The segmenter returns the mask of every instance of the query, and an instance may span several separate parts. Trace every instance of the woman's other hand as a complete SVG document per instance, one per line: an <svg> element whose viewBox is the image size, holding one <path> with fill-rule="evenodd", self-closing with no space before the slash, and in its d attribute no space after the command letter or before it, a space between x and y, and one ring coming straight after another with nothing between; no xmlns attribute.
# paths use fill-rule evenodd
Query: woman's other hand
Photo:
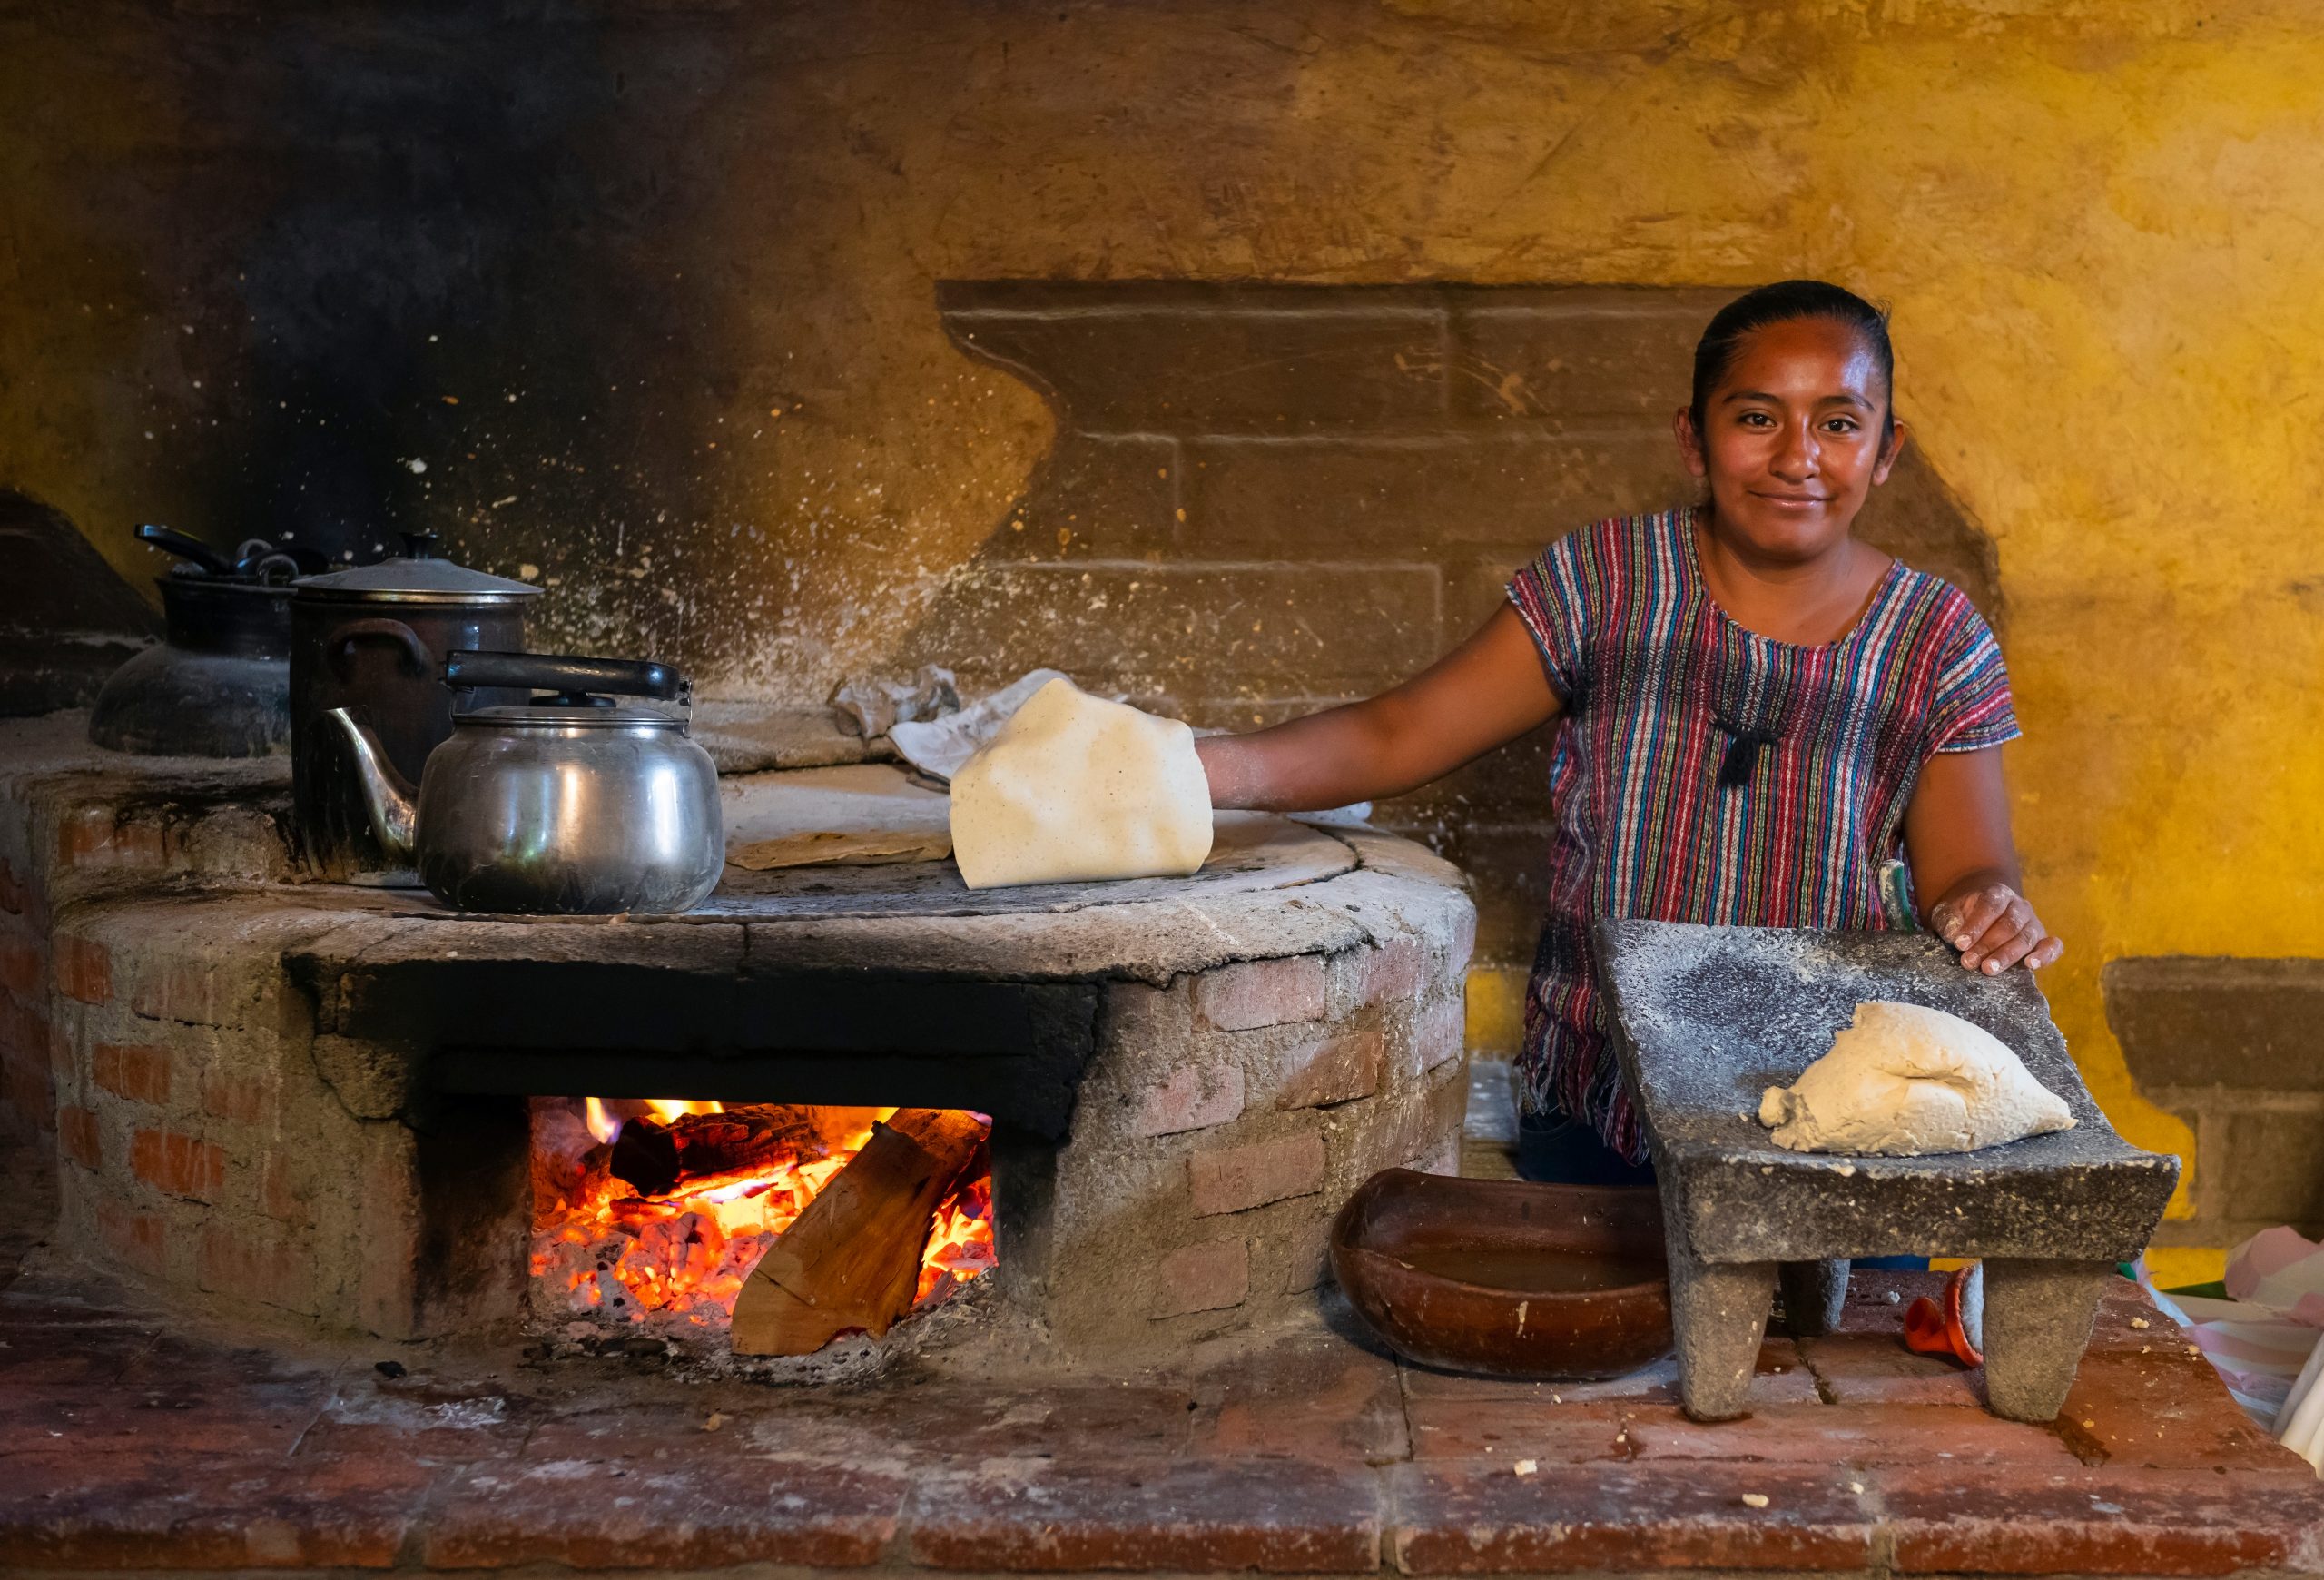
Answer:
<svg viewBox="0 0 2324 1580"><path fill-rule="evenodd" d="M1930 908L1929 920L1940 936L1959 953L1963 967L1994 975L2021 963L2034 971L2055 962L2063 953L2063 942L2047 933L2029 902L2010 884L1996 881L1974 884L1963 893L1946 897Z"/></svg>
<svg viewBox="0 0 2324 1580"><path fill-rule="evenodd" d="M2063 942L2049 934L2021 892L2022 874L2011 834L2000 747L1937 755L1926 761L1905 817L1905 837L1916 894L1936 896L1924 913L1928 925L1959 953L1964 967L1993 975L2020 963L2035 970L2052 963L2063 953Z"/></svg>

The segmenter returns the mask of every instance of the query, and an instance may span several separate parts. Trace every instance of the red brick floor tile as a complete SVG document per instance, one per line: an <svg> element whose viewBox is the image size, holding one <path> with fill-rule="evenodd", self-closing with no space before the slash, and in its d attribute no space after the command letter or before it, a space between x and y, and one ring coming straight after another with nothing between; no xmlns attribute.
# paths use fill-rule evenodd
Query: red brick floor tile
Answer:
<svg viewBox="0 0 2324 1580"><path fill-rule="evenodd" d="M122 1375L123 1386L133 1388L216 1390L274 1385L308 1385L330 1389L339 1369L335 1365L307 1358L302 1355L259 1347L224 1345L165 1331Z"/></svg>
<svg viewBox="0 0 2324 1580"><path fill-rule="evenodd" d="M1706 1424L1688 1420L1673 1407L1643 1407L1629 1426L1629 1436L1640 1460L1752 1460L1814 1465L1911 1463L1933 1465L1981 1463L2018 1465L2035 1472L2081 1468L2080 1462L2055 1433L2044 1427L2000 1419L1985 1412L1943 1406L1818 1406L1762 1407L1741 1420Z"/></svg>
<svg viewBox="0 0 2324 1580"><path fill-rule="evenodd" d="M58 1453L70 1455L143 1449L199 1455L220 1454L245 1457L290 1454L328 1403L328 1389L312 1384L258 1385L239 1389L164 1388L50 1384L5 1389L6 1408L0 1411L0 1454Z"/></svg>
<svg viewBox="0 0 2324 1580"><path fill-rule="evenodd" d="M1412 1458L1416 1461L1531 1458L1547 1465L1620 1461L1632 1457L1627 1429L1628 1418L1647 1407L1616 1402L1553 1404L1541 1400L1495 1398L1456 1401L1438 1398L1412 1400L1407 1407L1413 1434Z"/></svg>
<svg viewBox="0 0 2324 1580"><path fill-rule="evenodd" d="M1777 1336L1763 1342L1750 1394L1756 1407L1818 1402L1822 1397L1813 1371L1797 1340Z"/></svg>
<svg viewBox="0 0 2324 1580"><path fill-rule="evenodd" d="M753 1417L710 1400L687 1398L675 1401L618 1405L554 1414L534 1425L520 1448L522 1458L547 1461L669 1461L689 1458L695 1437L719 1436L743 1453L759 1453L747 1436ZM835 1451L832 1457L842 1460L850 1456Z"/></svg>
<svg viewBox="0 0 2324 1580"><path fill-rule="evenodd" d="M1553 1395L1564 1402L1675 1401L1678 1397L1676 1361L1669 1357L1615 1378L1583 1382L1544 1382L1452 1373L1408 1364L1402 1368L1403 1388L1408 1399L1481 1400L1489 1399L1551 1401Z"/></svg>
<svg viewBox="0 0 2324 1580"><path fill-rule="evenodd" d="M1086 1462L999 1460L921 1479L907 1510L909 1555L921 1565L947 1569L1062 1571L1089 1569L1365 1573L1377 1567L1380 1530L1377 1475L1356 1467L1329 1467L1295 1459L1252 1461L1205 1458Z"/></svg>
<svg viewBox="0 0 2324 1580"><path fill-rule="evenodd" d="M106 1385L122 1375L154 1344L157 1333L153 1328L110 1323L81 1328L64 1322L36 1324L20 1321L0 1328L0 1388L14 1389L50 1384Z"/></svg>
<svg viewBox="0 0 2324 1580"><path fill-rule="evenodd" d="M298 1459L183 1454L172 1451L81 1456L23 1455L0 1457L0 1552L12 1567L264 1568L274 1567L384 1567L394 1562L437 1480L448 1472L403 1461L338 1456Z"/></svg>
<svg viewBox="0 0 2324 1580"><path fill-rule="evenodd" d="M510 1457L520 1451L540 1412L529 1400L492 1391L488 1387L439 1390L416 1396L378 1388L359 1378L326 1405L299 1441L299 1453L361 1452L460 1462Z"/></svg>
<svg viewBox="0 0 2324 1580"><path fill-rule="evenodd" d="M902 1478L838 1467L804 1465L736 1453L729 1443L705 1437L694 1451L670 1463L503 1462L470 1468L427 1524L421 1557L429 1567L451 1569L555 1564L576 1567L704 1567L754 1563L856 1567L874 1563L893 1538L908 1483Z"/></svg>
<svg viewBox="0 0 2324 1580"><path fill-rule="evenodd" d="M64 1328L84 1332L110 1327L128 1327L158 1336L163 1326L150 1310L133 1309L102 1299L64 1292L49 1286L35 1289L11 1288L0 1295L0 1336L16 1328ZM5 1178L5 1167L0 1165L0 1178Z"/></svg>
<svg viewBox="0 0 2324 1580"><path fill-rule="evenodd" d="M1187 1450L1196 1402L1190 1391L1180 1387L1095 1383L1001 1386L946 1380L891 1385L840 1397L782 1398L753 1412L743 1432L756 1451L829 1457L1042 1456L1135 1458L1180 1456Z"/></svg>
<svg viewBox="0 0 2324 1580"><path fill-rule="evenodd" d="M1773 1465L1713 1475L1675 1466L1546 1466L1522 1477L1506 1466L1473 1463L1399 1466L1390 1473L1393 1500L1388 1547L1393 1565L1406 1574L1656 1570L1679 1567L1832 1571L1868 1566L1873 1551L1874 1520L1842 1471ZM1745 1496L1767 1500L1762 1507L1745 1503Z"/></svg>
<svg viewBox="0 0 2324 1580"><path fill-rule="evenodd" d="M2029 1476L2017 1470L1970 1470L1935 1477L1904 1469L1876 1472L1897 1573L1946 1573L2211 1575L2250 1570L2324 1570L2324 1488L2312 1475L2108 1469Z"/></svg>
<svg viewBox="0 0 2324 1580"><path fill-rule="evenodd" d="M1564 1403L1676 1402L1679 1397L1676 1358L1667 1357L1617 1378L1579 1382L1539 1382L1451 1373L1409 1365L1403 1368L1407 1398L1529 1399ZM1777 1337L1763 1345L1753 1392L1754 1402L1768 1405L1815 1402L1820 1397L1812 1374L1793 1340Z"/></svg>
<svg viewBox="0 0 2324 1580"><path fill-rule="evenodd" d="M2056 1424L2067 1444L2087 1461L2128 1466L2285 1469L2305 1465L2267 1434L2233 1401L2214 1368L2203 1358L2185 1354L2183 1347L2166 1346L2163 1354L2087 1354Z"/></svg>
<svg viewBox="0 0 2324 1580"><path fill-rule="evenodd" d="M1405 1457L1410 1447L1402 1387L1395 1362L1329 1337L1294 1344L1278 1345L1205 1373L1194 1381L1193 1448L1196 1453L1244 1457L1293 1457L1351 1463L1384 1463Z"/></svg>
<svg viewBox="0 0 2324 1580"><path fill-rule="evenodd" d="M1981 1372L1949 1358L1918 1354L1907 1348L1900 1333L1891 1335L1849 1333L1800 1341L1801 1351L1825 1397L1836 1405L1948 1405L1982 1408Z"/></svg>
<svg viewBox="0 0 2324 1580"><path fill-rule="evenodd" d="M2109 1280L2094 1323L2090 1348L2098 1352L2125 1351L2132 1354L2150 1346L2186 1345L2178 1324L2158 1308L2137 1284L2126 1279Z"/></svg>
<svg viewBox="0 0 2324 1580"><path fill-rule="evenodd" d="M2183 1328L2156 1308L2132 1282L2123 1282L2130 1294L2113 1294L2099 1305L2099 1317L2089 1333L2089 1355L2186 1355L2191 1347Z"/></svg>

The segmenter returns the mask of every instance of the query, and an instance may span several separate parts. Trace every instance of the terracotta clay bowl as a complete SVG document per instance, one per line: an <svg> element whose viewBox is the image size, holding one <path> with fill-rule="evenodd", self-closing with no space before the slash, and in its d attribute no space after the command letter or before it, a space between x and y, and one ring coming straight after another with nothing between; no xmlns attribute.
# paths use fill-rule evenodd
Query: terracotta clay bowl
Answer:
<svg viewBox="0 0 2324 1580"><path fill-rule="evenodd" d="M1395 1353L1425 1366L1532 1379L1579 1380L1619 1376L1670 1352L1672 1333L1659 1195L1652 1186L1584 1186L1463 1179L1393 1169L1373 1175L1340 1210L1332 1228L1331 1252L1334 1273L1364 1320Z"/></svg>

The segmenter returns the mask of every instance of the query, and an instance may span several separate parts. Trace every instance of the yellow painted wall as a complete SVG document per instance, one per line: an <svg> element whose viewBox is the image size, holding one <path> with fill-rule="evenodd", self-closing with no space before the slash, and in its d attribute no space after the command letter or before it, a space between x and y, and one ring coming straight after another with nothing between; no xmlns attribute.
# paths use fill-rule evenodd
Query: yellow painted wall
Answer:
<svg viewBox="0 0 2324 1580"><path fill-rule="evenodd" d="M930 585L984 539L1048 443L1049 418L1033 394L960 359L939 331L931 286L942 277L1245 277L1324 281L1748 283L1798 273L1833 277L1894 304L1902 407L1941 473L1997 541L2026 741L2011 756L2032 890L2070 952L2048 979L2059 1018L2102 1101L2133 1141L2188 1151L2186 1129L2134 1097L2101 1012L2098 967L2119 953L2324 953L2324 35L2312 5L1957 3L1358 4L1290 0L1279 5L820 5L757 15L615 15L597 50L606 63L698 25L724 52L664 151L709 164L635 245L720 316L722 344L768 379L688 396L703 439L721 416L750 428L776 391L781 434L687 452L704 520L663 535L753 586L792 578L814 596L696 622L685 638L729 686L807 701L906 628ZM197 442L202 399L178 384L141 406L104 379L174 377L170 259L134 256L55 154L15 149L14 207L1 208L0 476L90 521L123 522L172 481L172 460L139 438L158 399L183 442ZM18 36L0 76L25 92L57 80L95 107L203 22L95 50ZM487 509L452 468L429 499L480 561L556 560L558 523ZM153 160L161 121L212 111L177 66L180 94L85 117L86 158ZM76 328L74 279L93 279L132 312ZM644 607L601 633L662 636ZM612 137L596 154L611 172L639 157ZM34 326L24 310L53 295L61 317Z"/></svg>

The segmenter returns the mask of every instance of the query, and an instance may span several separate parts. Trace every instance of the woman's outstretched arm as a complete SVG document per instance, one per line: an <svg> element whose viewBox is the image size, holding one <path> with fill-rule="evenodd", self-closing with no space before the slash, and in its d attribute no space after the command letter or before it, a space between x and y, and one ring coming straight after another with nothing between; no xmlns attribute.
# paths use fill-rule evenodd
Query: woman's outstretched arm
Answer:
<svg viewBox="0 0 2324 1580"><path fill-rule="evenodd" d="M1204 737L1196 742L1216 807L1288 811L1319 810L1398 794L1427 783L1553 717L1561 707L1532 639L1512 607L1505 604L1474 635L1421 675L1381 695L1246 735Z"/></svg>

